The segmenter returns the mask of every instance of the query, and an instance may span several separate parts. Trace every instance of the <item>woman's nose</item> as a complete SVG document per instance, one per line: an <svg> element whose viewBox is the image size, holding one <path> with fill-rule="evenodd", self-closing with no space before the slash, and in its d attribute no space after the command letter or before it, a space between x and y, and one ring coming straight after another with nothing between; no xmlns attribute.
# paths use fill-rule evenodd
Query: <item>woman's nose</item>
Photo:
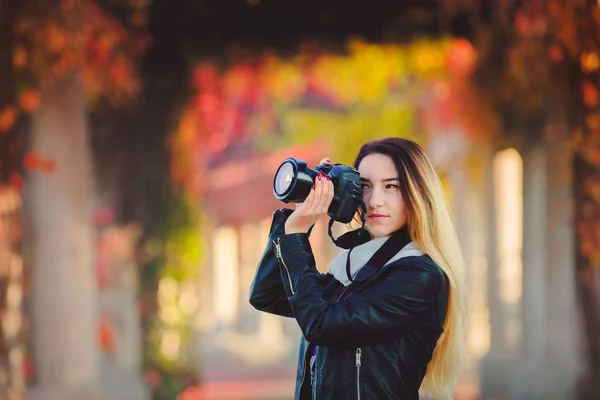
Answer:
<svg viewBox="0 0 600 400"><path fill-rule="evenodd" d="M378 189L373 189L369 195L368 202L369 207L374 209L382 205L383 201L383 197Z"/></svg>

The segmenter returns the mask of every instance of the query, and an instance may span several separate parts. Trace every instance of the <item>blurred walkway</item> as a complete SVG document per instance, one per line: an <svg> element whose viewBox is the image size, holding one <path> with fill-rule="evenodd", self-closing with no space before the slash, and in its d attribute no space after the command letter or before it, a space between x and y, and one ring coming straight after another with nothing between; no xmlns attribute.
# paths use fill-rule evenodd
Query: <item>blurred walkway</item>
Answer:
<svg viewBox="0 0 600 400"><path fill-rule="evenodd" d="M286 367L271 371L259 370L249 370L243 374L234 376L226 371L213 371L205 375L203 385L199 388L191 388L176 400L292 400L295 386L295 368ZM478 399L478 391L477 386L469 382L464 382L456 393L455 400L473 400Z"/></svg>
<svg viewBox="0 0 600 400"><path fill-rule="evenodd" d="M219 382L211 382L203 385L200 391L197 392L198 397L183 398L183 400L194 400L198 399L211 400L289 400L293 399L294 387L294 381L289 379L285 380L277 379L267 379L258 381L241 381Z"/></svg>
<svg viewBox="0 0 600 400"><path fill-rule="evenodd" d="M270 369L256 368L249 368L240 370L232 366L232 369L213 369L203 372L203 383L200 390L195 390L194 397L184 397L184 400L195 400L199 399L207 400L293 400L296 372L295 367L282 367Z"/></svg>

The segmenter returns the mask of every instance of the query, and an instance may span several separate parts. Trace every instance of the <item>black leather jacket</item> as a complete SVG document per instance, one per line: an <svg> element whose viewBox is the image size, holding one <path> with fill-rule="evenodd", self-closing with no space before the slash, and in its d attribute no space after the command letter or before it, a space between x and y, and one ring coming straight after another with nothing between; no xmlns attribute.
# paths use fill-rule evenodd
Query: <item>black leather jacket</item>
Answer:
<svg viewBox="0 0 600 400"><path fill-rule="evenodd" d="M448 298L447 280L440 268L426 255L405 257L377 271L358 274L353 284L345 287L329 274L322 274L317 271L307 234L284 234L284 224L291 210L278 210L274 214L267 247L259 264L250 292L250 302L256 309L282 316L295 318L303 334L300 348L295 395L296 400L313 399L352 400L418 399L418 391L437 341L443 330ZM308 366L314 346L318 346L315 373L315 389L311 388Z"/></svg>

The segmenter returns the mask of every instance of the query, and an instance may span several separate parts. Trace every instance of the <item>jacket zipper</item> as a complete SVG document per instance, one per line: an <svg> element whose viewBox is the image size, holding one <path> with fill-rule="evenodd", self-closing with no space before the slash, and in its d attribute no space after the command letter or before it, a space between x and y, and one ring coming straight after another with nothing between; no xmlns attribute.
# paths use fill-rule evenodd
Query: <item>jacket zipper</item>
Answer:
<svg viewBox="0 0 600 400"><path fill-rule="evenodd" d="M281 253L280 242L280 238L277 238L277 242L273 241L273 243L276 249L276 258L281 261L284 268L285 268L286 274L288 278L290 289L290 290L293 296L295 294L292 283L291 278L288 267L286 265Z"/></svg>
<svg viewBox="0 0 600 400"><path fill-rule="evenodd" d="M357 395L357 399L359 400L361 399L360 384L360 379L361 359L362 352L361 348L357 348L356 353L356 375Z"/></svg>
<svg viewBox="0 0 600 400"><path fill-rule="evenodd" d="M314 365L315 371L313 380L311 383L312 395L312 399L310 400L317 400L317 370L318 354L318 350L315 355ZM335 304L340 299L348 288L349 287L345 287L342 291L338 297L334 302ZM301 386L304 380L304 375L301 384ZM309 375L310 373L312 371L309 371ZM309 367L310 369L310 365L309 363Z"/></svg>

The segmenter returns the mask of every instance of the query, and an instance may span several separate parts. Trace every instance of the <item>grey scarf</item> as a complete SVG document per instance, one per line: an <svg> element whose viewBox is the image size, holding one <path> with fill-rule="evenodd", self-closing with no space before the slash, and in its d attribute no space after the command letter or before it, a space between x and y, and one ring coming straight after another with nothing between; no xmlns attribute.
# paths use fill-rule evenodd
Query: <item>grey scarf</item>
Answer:
<svg viewBox="0 0 600 400"><path fill-rule="evenodd" d="M373 239L361 245L354 247L350 255L351 269L352 278L354 279L362 267L365 265L388 238L388 236ZM346 261L350 250L346 250L330 262L328 268L328 272L332 274L335 278L345 286L347 286L352 283L348 278L346 270ZM424 254L413 242L410 242L388 261L385 266L401 258L411 256L420 256Z"/></svg>

